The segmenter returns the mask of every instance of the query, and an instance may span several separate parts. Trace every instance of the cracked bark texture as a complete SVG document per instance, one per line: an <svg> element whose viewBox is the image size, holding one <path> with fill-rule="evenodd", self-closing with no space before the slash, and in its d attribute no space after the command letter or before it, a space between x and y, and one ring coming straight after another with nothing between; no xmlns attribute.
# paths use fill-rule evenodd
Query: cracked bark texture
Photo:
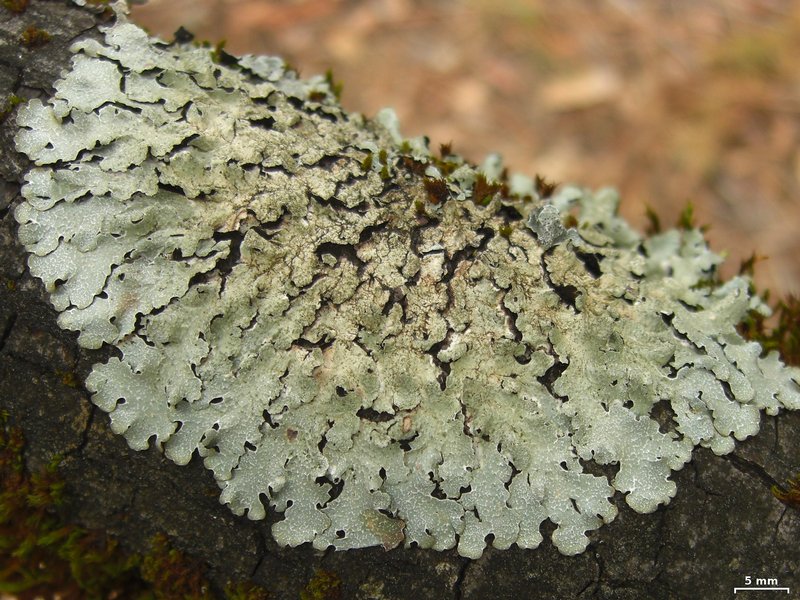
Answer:
<svg viewBox="0 0 800 600"><path fill-rule="evenodd" d="M746 576L777 577L782 585L797 589L800 554L795 543L800 525L798 514L774 500L768 486L793 474L800 464L800 414L762 417L762 434L737 446L735 453L721 459L705 449L696 450L693 462L672 476L680 491L670 504L651 515L636 514L617 496L620 514L612 525L591 534L590 550L576 557L561 556L548 541L536 550L487 550L479 560L470 561L450 552L374 548L345 552L315 552L308 544L295 549L278 548L269 531L271 521L254 522L234 516L217 501L217 485L196 456L186 467L176 467L155 450L135 452L109 430L106 415L90 403L81 385L94 363L107 361L109 351L79 349L74 335L61 330L39 281L32 278L25 267L25 250L17 243L13 209L17 205L21 172L27 168L26 159L13 150L13 117L0 126L3 183L0 270L0 404L26 432L28 466L35 469L47 463L54 452L65 455L62 471L67 481L66 519L110 532L131 549L144 550L153 534L165 531L178 547L209 563L214 581L250 577L280 598L293 598L318 566L335 572L342 578L344 597L367 598L453 597L468 598L534 596L544 598L666 598L723 597ZM21 17L0 11L0 97L49 95L52 83L71 58L67 48L78 35L96 35L96 16L65 2L33 2ZM21 48L17 41L22 31L32 23L52 34L52 43L36 49ZM357 265L359 258L331 245L326 253ZM458 266L441 266L450 277ZM570 285L560 286L566 301ZM490 237L485 231L478 247Z"/></svg>

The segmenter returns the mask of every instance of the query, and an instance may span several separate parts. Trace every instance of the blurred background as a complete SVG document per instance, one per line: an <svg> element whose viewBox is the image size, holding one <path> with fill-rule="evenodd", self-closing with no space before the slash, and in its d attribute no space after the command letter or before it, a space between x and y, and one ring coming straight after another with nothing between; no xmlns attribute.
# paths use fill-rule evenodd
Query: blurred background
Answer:
<svg viewBox="0 0 800 600"><path fill-rule="evenodd" d="M663 226L672 227L688 202L693 203L696 223L710 225L707 235L714 249L729 256L722 275L730 277L753 252L765 258L755 266L758 289L770 288L777 299L800 291L800 0L664 0L641 2L634 0L313 0L151 0L133 11L133 20L166 40L181 25L213 44L224 39L229 53L280 54L305 77L332 69L336 81L342 83L344 108L371 116L386 105L396 108L404 136L429 135L432 149L451 141L455 151L478 163L489 151L501 152L510 170L593 187L612 185L622 193L622 214L641 230L647 228L646 206L657 212Z"/></svg>

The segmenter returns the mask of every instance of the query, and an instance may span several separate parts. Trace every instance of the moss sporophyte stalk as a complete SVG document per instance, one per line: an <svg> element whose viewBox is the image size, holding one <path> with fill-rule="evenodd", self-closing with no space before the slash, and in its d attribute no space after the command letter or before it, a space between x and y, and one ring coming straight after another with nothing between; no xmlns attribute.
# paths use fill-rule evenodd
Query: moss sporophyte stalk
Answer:
<svg viewBox="0 0 800 600"><path fill-rule="evenodd" d="M799 372L736 331L747 316L768 312L743 275L720 284L712 277L721 261L688 218L683 228L642 237L617 215L618 196L611 189L594 192L506 173L497 155L476 167L447 149L433 157L424 138L403 138L393 111L383 110L373 119L343 112L330 76L300 80L279 58L247 56L216 62L211 49L154 40L126 19L120 10L101 38L75 42L71 68L55 85L54 97L18 107L16 146L33 160L16 213L31 272L43 281L63 328L77 331L82 347L115 346L120 355L95 366L85 385L133 449L145 449L152 439L174 463L186 464L196 452L213 473L232 512L261 520L269 506L284 517L272 527L279 544L341 549L408 544L480 557L490 533L495 548L539 546L542 521L555 523L552 541L564 554L583 552L588 532L615 518L614 492L640 513L653 511L677 493L670 475L689 461L696 445L724 455L759 429L760 413L800 408ZM615 475L601 476L594 465L617 465ZM670 414L660 425L655 412Z"/></svg>

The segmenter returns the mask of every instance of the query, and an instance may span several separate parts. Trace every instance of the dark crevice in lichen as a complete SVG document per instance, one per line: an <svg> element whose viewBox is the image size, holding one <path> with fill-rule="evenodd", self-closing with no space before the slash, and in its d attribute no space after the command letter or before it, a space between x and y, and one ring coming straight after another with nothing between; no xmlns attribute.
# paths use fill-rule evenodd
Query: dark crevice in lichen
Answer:
<svg viewBox="0 0 800 600"><path fill-rule="evenodd" d="M312 107L308 105L305 106L305 113L309 115L332 123L336 123L343 120L340 112L333 113L328 110L323 110L323 106L328 109L333 108L333 104L321 104L318 106Z"/></svg>
<svg viewBox="0 0 800 600"><path fill-rule="evenodd" d="M317 349L324 350L332 346L334 339L326 337L328 335L323 335L317 342L313 342L305 338L301 337L293 340L292 345L298 347L309 350Z"/></svg>
<svg viewBox="0 0 800 600"><path fill-rule="evenodd" d="M447 379L451 371L451 367L449 362L443 361L438 358L439 352L450 345L453 331L448 329L443 340L432 345L426 352L430 355L432 361L439 371L439 375L437 375L437 380L442 391L446 390L446 385Z"/></svg>
<svg viewBox="0 0 800 600"><path fill-rule="evenodd" d="M521 213L514 206L506 204L501 204L498 208L495 213L498 217L502 218L506 223L521 221L523 217Z"/></svg>
<svg viewBox="0 0 800 600"><path fill-rule="evenodd" d="M396 287L389 290L390 294L388 300L384 305L381 312L382 316L388 316L390 313L392 308L395 304L399 304L402 311L401 319L404 319L407 312L407 298L406 293L403 287Z"/></svg>
<svg viewBox="0 0 800 600"><path fill-rule="evenodd" d="M700 348L684 333L677 329L673 323L675 315L674 313L670 313L660 312L659 314L662 320L667 326L675 337L698 349ZM704 349L702 353L706 353ZM673 357L670 362L675 359Z"/></svg>
<svg viewBox="0 0 800 600"><path fill-rule="evenodd" d="M194 133L184 138L172 147L169 152L170 156L173 156L183 150L188 150L194 140L200 137L200 133ZM179 187L159 182L158 187L165 191L170 191L179 194L183 194L183 189ZM161 175L160 169L155 170Z"/></svg>
<svg viewBox="0 0 800 600"><path fill-rule="evenodd" d="M670 434L675 433L678 439L682 439L683 435L677 432L676 414L672 407L671 401L663 398L652 406L649 414L651 418L657 422L659 426L659 431L663 434Z"/></svg>
<svg viewBox="0 0 800 600"><path fill-rule="evenodd" d="M472 436L471 423L472 419L469 414L468 416L467 407L463 400L459 402L460 404L460 412L463 418L463 433L467 436Z"/></svg>
<svg viewBox="0 0 800 600"><path fill-rule="evenodd" d="M523 353L515 355L514 358L517 363L521 365L525 365L530 363L533 352L533 349L527 344L522 345L524 349Z"/></svg>
<svg viewBox="0 0 800 600"><path fill-rule="evenodd" d="M245 235L238 231L231 231L229 232L215 232L212 237L216 242L230 241L227 251L227 255L219 259L212 268L207 271L194 274L190 279L188 285L189 288L211 281L215 277L221 278L220 293L220 297L224 291L227 277L236 265L240 262L241 256L241 244ZM189 260L194 257L188 257ZM220 256L221 252L217 251Z"/></svg>
<svg viewBox="0 0 800 600"><path fill-rule="evenodd" d="M276 429L279 425L273 421L271 414L268 409L264 409L262 412L263 423L267 425L271 429Z"/></svg>
<svg viewBox="0 0 800 600"><path fill-rule="evenodd" d="M558 394L554 390L554 384L569 366L569 362L561 362L557 359L547 370L543 375L537 378L553 397L566 402L567 398Z"/></svg>
<svg viewBox="0 0 800 600"><path fill-rule="evenodd" d="M411 450L411 442L419 436L419 432L414 432L414 434L408 438L399 440L397 442L399 446L403 451L407 452Z"/></svg>
<svg viewBox="0 0 800 600"><path fill-rule="evenodd" d="M421 258L423 254L420 250L420 246L423 242L422 236L424 231L429 228L433 228L439 225L440 221L433 217L426 218L424 223L421 223L417 226L412 228L409 233L409 246L413 254L420 258ZM420 274L418 270L414 277L409 283L416 283Z"/></svg>
<svg viewBox="0 0 800 600"><path fill-rule="evenodd" d="M688 303L683 300L679 299L676 301L686 310L691 313L696 313L704 309L699 306L695 306Z"/></svg>
<svg viewBox="0 0 800 600"><path fill-rule="evenodd" d="M283 229L287 215L287 210L285 206L283 206L278 217L270 221L264 221L250 228L252 231L264 239L269 240Z"/></svg>
<svg viewBox="0 0 800 600"><path fill-rule="evenodd" d="M396 415L388 412L377 411L369 407L365 408L361 407L356 413L359 418L375 423L380 423L392 421L396 418Z"/></svg>
<svg viewBox="0 0 800 600"><path fill-rule="evenodd" d="M178 195L182 197L186 197L186 194L182 187L176 185L164 183L159 181L158 186L159 190L166 193L170 194L174 194Z"/></svg>
<svg viewBox="0 0 800 600"><path fill-rule="evenodd" d="M363 351L365 355L371 358L373 354L371 349L364 344L357 336L352 343ZM363 329L359 327L359 335Z"/></svg>
<svg viewBox="0 0 800 600"><path fill-rule="evenodd" d="M593 278L597 278L602 275L601 262L604 258L602 255L593 253L587 253L576 251L575 253L577 257L584 265L587 271Z"/></svg>
<svg viewBox="0 0 800 600"><path fill-rule="evenodd" d="M275 119L271 117L263 117L265 118L253 119L249 120L250 124L253 126L268 130L272 128L275 123Z"/></svg>
<svg viewBox="0 0 800 600"><path fill-rule="evenodd" d="M445 500L449 498L442 489L439 481L433 481L435 487L431 490L430 495L435 498L441 500Z"/></svg>
<svg viewBox="0 0 800 600"><path fill-rule="evenodd" d="M575 286L571 285L561 285L554 282L551 277L551 274L547 266L546 258L556 250L554 245L541 255L541 266L545 281L550 288L558 295L560 299L576 313L582 312L577 307L577 299L581 294Z"/></svg>
<svg viewBox="0 0 800 600"><path fill-rule="evenodd" d="M345 165L350 159L346 156L339 154L332 154L330 155L326 155L319 159L313 166L316 168L320 168L328 171L339 162L343 162Z"/></svg>
<svg viewBox="0 0 800 600"><path fill-rule="evenodd" d="M522 342L523 335L517 326L517 322L518 314L508 308L504 301L505 299L505 292L499 303L499 307L504 314L506 319L506 324L509 330L513 335L514 342Z"/></svg>
<svg viewBox="0 0 800 600"><path fill-rule="evenodd" d="M732 402L738 402L733 392L729 382L719 379L718 381L727 399Z"/></svg>
<svg viewBox="0 0 800 600"><path fill-rule="evenodd" d="M381 232L387 230L388 226L388 221L382 221L371 225L364 227L359 236L358 246L366 243L371 240L372 236L377 232Z"/></svg>
<svg viewBox="0 0 800 600"><path fill-rule="evenodd" d="M328 206L336 210L360 215L365 215L371 207L365 200L354 206L349 206L335 196L337 195L333 195L327 200L313 193L309 193L310 198L320 205L323 206Z"/></svg>
<svg viewBox="0 0 800 600"><path fill-rule="evenodd" d="M463 261L470 260L477 254L485 250L489 242L495 236L495 231L488 227L482 227L475 230L481 237L477 245L468 245L454 253L449 259L444 262L444 272L441 278L441 282L449 283L454 276L459 265Z"/></svg>
<svg viewBox="0 0 800 600"><path fill-rule="evenodd" d="M315 253L320 260L325 253L332 256L336 259L338 267L340 259L346 260L358 268L363 268L365 263L358 257L355 247L348 244L340 244L332 242L323 242L316 247Z"/></svg>
<svg viewBox="0 0 800 600"><path fill-rule="evenodd" d="M606 464L599 464L594 458L584 459L579 457L578 460L584 472L591 475L604 477L610 481L613 480L621 468L619 462L617 462Z"/></svg>

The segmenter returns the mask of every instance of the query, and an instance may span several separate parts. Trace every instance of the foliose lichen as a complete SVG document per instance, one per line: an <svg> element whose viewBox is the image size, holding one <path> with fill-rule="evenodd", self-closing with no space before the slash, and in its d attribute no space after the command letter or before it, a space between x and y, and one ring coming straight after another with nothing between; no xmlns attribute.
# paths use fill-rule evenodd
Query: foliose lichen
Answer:
<svg viewBox="0 0 800 600"><path fill-rule="evenodd" d="M277 58L246 56L219 65L208 49L154 40L120 14L101 41L87 39L74 44L72 67L55 85L55 97L19 108L17 146L33 160L16 214L32 274L43 280L62 327L76 331L82 347L113 345L119 355L95 366L86 383L95 404L110 414L111 426L136 450L155 444L180 465L197 452L222 488L221 500L236 513L261 520L268 504L284 516L272 529L279 544L344 549L405 543L479 557L490 535L495 548L539 546L542 521L555 523L552 541L565 555L583 552L591 532L617 515L611 496L618 490L637 512L651 512L677 493L669 474L689 461L696 445L724 454L759 429L760 413L800 408L799 373L738 334L735 327L749 310L766 310L741 276L714 288L704 284L720 262L697 229L669 231L644 239L616 215L618 195L566 187L546 199L542 185L520 175L507 180L498 156L475 168L450 151L434 158L423 138L403 139L394 112L383 110L372 120L344 112L324 76L302 81Z"/></svg>

